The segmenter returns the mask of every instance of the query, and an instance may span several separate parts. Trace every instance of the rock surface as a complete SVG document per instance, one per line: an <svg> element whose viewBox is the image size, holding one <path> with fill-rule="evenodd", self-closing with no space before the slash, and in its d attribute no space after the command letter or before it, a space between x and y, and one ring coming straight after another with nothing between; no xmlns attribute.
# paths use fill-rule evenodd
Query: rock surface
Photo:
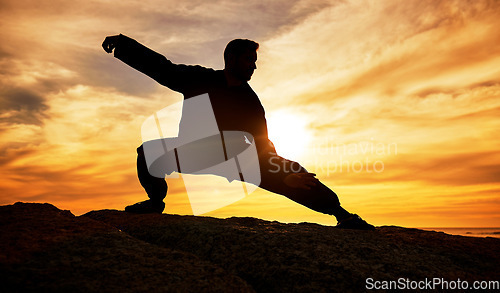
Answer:
<svg viewBox="0 0 500 293"><path fill-rule="evenodd" d="M168 215L137 215L111 210L94 211L75 218L69 211L62 211L49 204L17 204L0 207L0 292L48 291L53 292L198 292L202 291L225 292L365 292L366 279L394 281L404 277L414 282L438 277L448 281L465 280L471 285L473 281L499 280L500 239L454 236L443 233L389 226L378 227L376 231L350 231L309 223L287 224L250 218L219 219L207 217Z"/></svg>
<svg viewBox="0 0 500 293"><path fill-rule="evenodd" d="M2 280L0 284L0 292L163 292L167 291L216 292L254 292L246 282L211 263L186 252L156 246L133 237L114 227L87 217L76 217L68 211L62 211L49 204L27 204L17 203L11 206L0 206L0 274Z"/></svg>

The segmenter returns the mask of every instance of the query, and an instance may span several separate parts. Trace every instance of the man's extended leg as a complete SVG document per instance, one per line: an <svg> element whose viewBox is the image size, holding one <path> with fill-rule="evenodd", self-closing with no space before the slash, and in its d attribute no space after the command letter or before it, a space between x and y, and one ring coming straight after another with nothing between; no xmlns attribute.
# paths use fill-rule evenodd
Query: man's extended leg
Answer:
<svg viewBox="0 0 500 293"><path fill-rule="evenodd" d="M315 211L330 215L334 215L337 219L339 228L346 228L370 230L375 228L361 219L358 215L349 213L342 207L336 194L330 189L318 180L317 184L309 189L295 188L289 186L284 183L283 179L287 174L307 172L306 169L296 162L279 157L280 165L284 168L281 170L271 169L265 162L261 171L262 180L259 186L269 191L283 195L290 199ZM278 166L276 164L272 166Z"/></svg>
<svg viewBox="0 0 500 293"><path fill-rule="evenodd" d="M125 208L125 211L129 212L138 213L162 213L164 209L165 205L163 201L166 195L168 188L167 184L164 178L158 178L151 175L148 170L142 144L137 150L138 155L137 158L137 172L139 180L148 195L149 199L145 201L134 204Z"/></svg>

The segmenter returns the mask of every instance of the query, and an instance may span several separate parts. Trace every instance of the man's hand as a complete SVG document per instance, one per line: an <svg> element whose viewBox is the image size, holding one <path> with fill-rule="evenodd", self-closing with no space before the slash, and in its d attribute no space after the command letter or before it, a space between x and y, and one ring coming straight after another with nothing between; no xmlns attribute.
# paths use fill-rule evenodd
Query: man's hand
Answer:
<svg viewBox="0 0 500 293"><path fill-rule="evenodd" d="M292 173L285 177L284 181L286 185L287 185L294 188L311 189L312 186L316 186L319 181L318 179L313 176L317 175L313 173Z"/></svg>
<svg viewBox="0 0 500 293"><path fill-rule="evenodd" d="M108 53L112 53L113 49L117 48L119 45L120 35L117 35L113 36L107 36L102 44L103 49Z"/></svg>

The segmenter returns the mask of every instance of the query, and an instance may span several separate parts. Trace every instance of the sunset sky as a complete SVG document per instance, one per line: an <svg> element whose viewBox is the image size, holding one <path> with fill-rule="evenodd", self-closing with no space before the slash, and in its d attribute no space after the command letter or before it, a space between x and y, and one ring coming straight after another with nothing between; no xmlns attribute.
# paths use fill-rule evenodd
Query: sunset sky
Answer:
<svg viewBox="0 0 500 293"><path fill-rule="evenodd" d="M222 53L226 43L235 38L249 38L260 43L257 69L250 83L266 110L270 136L281 155L298 161L338 194L343 206L375 225L397 225L411 227L500 227L500 6L498 1L353 1L206 1L80 1L46 1L0 0L0 205L23 202L48 202L79 215L95 209L119 209L147 198L136 177L135 164L136 149L141 143L141 124L154 112L182 100L182 96L129 67L103 50L100 45L106 36L122 33L163 54L175 63L196 64L217 69L223 69ZM206 214L215 217L248 216L287 222L314 222L335 226L335 218L308 210L279 195L258 189L238 202ZM191 210L182 180L171 178L166 213L190 214Z"/></svg>

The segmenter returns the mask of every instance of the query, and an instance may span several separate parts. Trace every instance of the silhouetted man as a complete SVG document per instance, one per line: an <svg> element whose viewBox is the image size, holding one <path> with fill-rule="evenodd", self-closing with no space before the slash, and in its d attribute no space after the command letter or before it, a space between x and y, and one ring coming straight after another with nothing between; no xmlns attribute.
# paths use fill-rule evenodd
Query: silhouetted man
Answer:
<svg viewBox="0 0 500 293"><path fill-rule="evenodd" d="M284 196L315 211L336 216L338 222L337 227L341 228L373 230L373 226L367 223L357 215L348 212L341 206L336 194L296 162L285 159L277 155L274 146L268 138L265 112L258 97L247 82L251 79L256 67L258 43L244 39L236 39L228 43L224 52L225 70L215 70L199 66L191 66L173 63L161 54L157 53L125 35L107 36L102 45L107 54L114 52L114 56L134 68L149 76L161 84L184 95L185 100L208 92L219 131L243 131L251 134L255 142L260 167L261 179L259 187ZM126 211L136 213L162 213L165 206L164 201L168 188L164 178L153 177L147 170L143 146L138 147L137 168L139 180L149 196L148 200L126 207ZM284 167L277 170L276 165Z"/></svg>

